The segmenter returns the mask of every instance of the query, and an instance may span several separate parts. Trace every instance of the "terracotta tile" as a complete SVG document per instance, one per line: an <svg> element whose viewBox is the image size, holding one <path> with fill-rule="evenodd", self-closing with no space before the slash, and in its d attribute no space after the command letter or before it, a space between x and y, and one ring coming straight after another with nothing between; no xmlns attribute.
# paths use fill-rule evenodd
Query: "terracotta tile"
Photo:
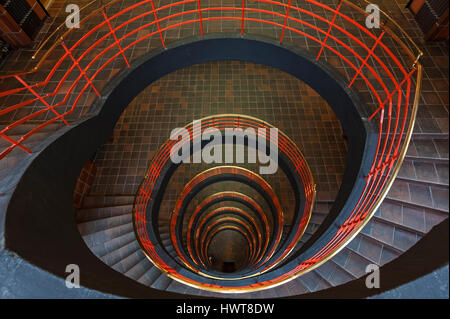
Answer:
<svg viewBox="0 0 450 319"><path fill-rule="evenodd" d="M415 140L413 142L417 150L418 156L435 158L439 157L438 153L435 146L431 141L425 140Z"/></svg>
<svg viewBox="0 0 450 319"><path fill-rule="evenodd" d="M431 228L438 224L448 217L444 214L431 212L429 212L425 215L426 225L426 230L427 232L431 230Z"/></svg>
<svg viewBox="0 0 450 319"><path fill-rule="evenodd" d="M395 228L394 235L394 246L399 249L402 250L406 250L416 243L417 239L415 233L413 233L397 228Z"/></svg>
<svg viewBox="0 0 450 319"><path fill-rule="evenodd" d="M417 204L424 206L432 207L432 205L433 205L431 196L430 187L416 184L409 183L409 187L411 198L411 202Z"/></svg>
<svg viewBox="0 0 450 319"><path fill-rule="evenodd" d="M345 269L352 274L357 277L360 277L365 274L366 267L369 263L364 259L358 255L354 253L350 253L349 257L345 266Z"/></svg>
<svg viewBox="0 0 450 319"><path fill-rule="evenodd" d="M423 210L419 210L407 207L403 207L403 223L404 225L420 231L425 231L425 215Z"/></svg>
<svg viewBox="0 0 450 319"><path fill-rule="evenodd" d="M402 208L403 207L398 205L385 202L384 202L381 207L381 216L386 219L401 224L403 221Z"/></svg>
<svg viewBox="0 0 450 319"><path fill-rule="evenodd" d="M418 180L434 182L438 182L438 177L435 168L434 164L415 161L414 164L415 174Z"/></svg>
<svg viewBox="0 0 450 319"><path fill-rule="evenodd" d="M386 246L383 246L383 247L380 260L380 265L383 265L391 261L399 256L399 255L400 254Z"/></svg>
<svg viewBox="0 0 450 319"><path fill-rule="evenodd" d="M442 158L448 159L449 157L449 141L447 140L434 140L434 143L436 147L439 154L439 157Z"/></svg>
<svg viewBox="0 0 450 319"><path fill-rule="evenodd" d="M343 284L353 279L353 277L345 271L341 270L342 271L337 271L334 273L332 275L329 279L330 282L335 286Z"/></svg>
<svg viewBox="0 0 450 319"><path fill-rule="evenodd" d="M442 183L448 185L449 183L449 168L448 164L435 164L435 166L437 173L439 181L439 183Z"/></svg>
<svg viewBox="0 0 450 319"><path fill-rule="evenodd" d="M416 177L416 176L413 163L412 162L404 161L398 174L399 177L407 178L411 179L415 179Z"/></svg>
<svg viewBox="0 0 450 319"><path fill-rule="evenodd" d="M393 240L394 231L394 227L385 223L374 220L373 225L372 231L372 235L374 238L379 240L388 244L392 244Z"/></svg>
<svg viewBox="0 0 450 319"><path fill-rule="evenodd" d="M408 183L403 181L397 180L395 180L389 192L388 196L395 199L406 201L410 201L410 196L409 192Z"/></svg>
<svg viewBox="0 0 450 319"><path fill-rule="evenodd" d="M376 263L378 263L380 259L382 247L382 245L366 238L362 238L359 247L358 251L362 254L361 255L365 257Z"/></svg>
<svg viewBox="0 0 450 319"><path fill-rule="evenodd" d="M439 126L437 121L434 119L417 119L417 122L420 127L422 132L425 133L441 133L441 130Z"/></svg>
<svg viewBox="0 0 450 319"><path fill-rule="evenodd" d="M337 255L332 258L332 260L342 267L344 267L348 259L350 252L348 249L342 249Z"/></svg>
<svg viewBox="0 0 450 319"><path fill-rule="evenodd" d="M435 187L431 188L431 190L432 195L433 199L433 207L436 208L448 211L449 209L449 192L448 188L442 188Z"/></svg>

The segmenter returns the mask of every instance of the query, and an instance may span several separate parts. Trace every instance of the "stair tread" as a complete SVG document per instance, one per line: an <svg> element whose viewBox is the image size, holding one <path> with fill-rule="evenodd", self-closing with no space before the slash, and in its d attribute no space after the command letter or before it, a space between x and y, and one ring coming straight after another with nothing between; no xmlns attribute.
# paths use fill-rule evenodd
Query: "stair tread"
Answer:
<svg viewBox="0 0 450 319"><path fill-rule="evenodd" d="M117 263L126 258L134 252L140 249L139 245L136 241L132 241L124 245L119 248L109 252L100 258L104 261L104 262L111 266L115 265Z"/></svg>
<svg viewBox="0 0 450 319"><path fill-rule="evenodd" d="M448 214L448 209L444 209L444 208L422 205L419 203L397 199L392 197L386 196L384 202L392 203L396 204L410 207L419 209L430 210L437 212L443 213L444 214Z"/></svg>
<svg viewBox="0 0 450 319"><path fill-rule="evenodd" d="M150 261L142 254L142 256L138 263L131 268L126 272L125 271L125 275L134 280L138 280L152 265Z"/></svg>
<svg viewBox="0 0 450 319"><path fill-rule="evenodd" d="M133 227L132 222L121 225L115 227L107 229L85 235L82 236L88 246L93 246L104 243L113 239L121 236L125 234L133 231Z"/></svg>
<svg viewBox="0 0 450 319"><path fill-rule="evenodd" d="M135 196L123 195L86 195L83 200L83 209L98 208L121 206L129 205L132 209L134 202Z"/></svg>
<svg viewBox="0 0 450 319"><path fill-rule="evenodd" d="M82 208L76 211L76 215L77 223L81 223L86 222L117 216L124 215L132 213L133 205L119 205L117 206L108 207L88 208Z"/></svg>
<svg viewBox="0 0 450 319"><path fill-rule="evenodd" d="M398 174L397 179L403 179L412 183L430 183L431 185L444 186L448 187L449 183L448 172L448 165L437 163L433 163L425 162L418 160L414 160L412 161L404 161Z"/></svg>
<svg viewBox="0 0 450 319"><path fill-rule="evenodd" d="M83 236L103 231L117 227L125 224L132 223L131 216L127 214L115 216L83 222L77 224L79 232Z"/></svg>
<svg viewBox="0 0 450 319"><path fill-rule="evenodd" d="M135 235L133 231L130 231L110 240L109 240L97 245L88 247L99 257L102 257L112 251L118 249L123 246L131 242L132 241L136 240Z"/></svg>
<svg viewBox="0 0 450 319"><path fill-rule="evenodd" d="M125 251L124 253L119 261L112 265L111 266L113 269L120 270L120 272L124 273L124 274L135 266L142 260L143 256L143 254L140 249L139 245L136 245L134 250L130 249L130 253L129 254L125 256Z"/></svg>
<svg viewBox="0 0 450 319"><path fill-rule="evenodd" d="M172 280L172 279L167 276L163 273L161 273L161 274L151 285L152 288L155 288L161 290L166 290Z"/></svg>
<svg viewBox="0 0 450 319"><path fill-rule="evenodd" d="M160 276L161 272L158 268L153 265L152 266L152 267L145 272L137 281L144 285L149 286Z"/></svg>

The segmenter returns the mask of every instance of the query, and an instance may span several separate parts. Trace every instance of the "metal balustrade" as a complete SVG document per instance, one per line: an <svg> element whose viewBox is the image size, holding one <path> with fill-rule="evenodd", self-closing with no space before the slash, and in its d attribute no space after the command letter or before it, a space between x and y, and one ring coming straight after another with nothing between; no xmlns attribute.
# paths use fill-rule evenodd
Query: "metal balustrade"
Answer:
<svg viewBox="0 0 450 319"><path fill-rule="evenodd" d="M385 197L399 170L409 144L417 112L422 74L422 67L419 60L422 53L402 28L383 11L380 28L369 29L363 24L369 15L361 6L346 0L330 0L327 4L312 0L285 1L257 0L238 1L232 6L215 6L216 1L194 0L179 1L158 6L151 0L136 1L133 5L121 6L124 1L114 0L98 8L98 1L93 1L85 6L81 12L89 12L81 21L81 26L92 26L78 31L72 29L65 32L63 25L41 46L34 57L37 61L36 67L28 72L1 76L0 117L9 123L0 129L0 136L7 144L0 152L0 161L4 161L13 150L20 150L26 153L33 153L24 144L29 138L51 124L71 125L83 100L93 97L101 98L103 93L97 82L101 81L103 73L115 63L121 63L125 68L130 66L134 49L156 37L160 48L165 48L167 44L165 37L169 31L195 26L202 36L207 34L212 21L235 21L242 36L256 25L267 26L276 31L280 44L287 42L300 43L320 60L324 60L335 66L348 81L348 88L353 87L363 92L369 107L367 118L378 127L378 137L375 155L360 198L347 219L342 224L332 239L311 257L301 262L292 270L269 280L232 288L186 279L164 262L154 251L153 243L146 237L143 217L135 214L136 230L140 235L141 246L159 266L172 277L198 288L219 291L244 292L276 286L293 279L321 265L339 252L368 222ZM29 123L39 123L16 139L10 136L12 131ZM313 204L313 184L305 179L306 193L310 195L308 204ZM148 196L148 190L142 188L140 196ZM189 4L192 9L185 9Z"/></svg>

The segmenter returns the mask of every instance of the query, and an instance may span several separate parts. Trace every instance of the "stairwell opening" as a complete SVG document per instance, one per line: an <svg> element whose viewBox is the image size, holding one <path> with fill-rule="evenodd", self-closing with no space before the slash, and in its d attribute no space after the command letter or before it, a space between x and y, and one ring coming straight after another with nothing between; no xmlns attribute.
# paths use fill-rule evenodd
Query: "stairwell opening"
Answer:
<svg viewBox="0 0 450 319"><path fill-rule="evenodd" d="M218 61L194 65L166 75L143 90L124 111L107 143L100 148L97 154L98 173L94 180L89 197L101 201L113 196L134 197L147 168L157 149L169 137L171 129L181 126L190 120L216 113L239 113L259 116L285 130L304 152L317 183L318 203L324 203L330 209L339 191L345 167L347 143L339 120L326 100L305 83L293 76L268 66L244 61ZM169 180L160 208L159 231L164 241L170 246L170 239L166 237L167 223L178 194L189 179L212 165L183 164ZM281 169L276 175L265 177L279 196L285 215L283 222L286 239L291 227L294 212L292 187ZM226 191L239 191L255 199L267 212L269 208L250 187L235 182L229 181L215 184L207 188L190 202L186 212L188 217L202 200L216 193ZM249 255L247 243L244 241L240 258L233 257L233 263L229 262L230 257L221 257L208 251L208 259L215 260L210 265L212 270L224 273L233 273L249 265L241 257ZM302 242L303 243L317 230L330 210L321 210L316 212ZM232 244L232 240L217 242L218 233L211 241L211 247L224 251ZM209 210L226 206L231 202L221 202ZM183 228L183 240L186 240L187 219ZM232 203L233 207L248 208L238 203ZM272 225L271 215L267 214L270 229ZM243 238L240 233L228 231L238 237ZM254 170L251 166L243 165Z"/></svg>
<svg viewBox="0 0 450 319"><path fill-rule="evenodd" d="M273 61L271 58L274 54L286 54L290 58L280 60L287 65L281 65L277 64L277 68L284 70L301 78L301 75L306 75L298 69L292 69L293 65L300 67L303 62L305 66L311 67L311 61L305 58L300 55L294 54L289 50L278 47L272 43L258 40L237 39L232 38L228 39L220 39L202 40L198 42L193 42L189 44L183 44L179 47L175 47L160 54L149 57L138 62L133 72L125 74L121 74L117 79L119 84L115 83L110 86L111 92L106 100L101 101L101 105L111 103L115 105L108 108L103 108L99 106L99 114L106 112L110 112L109 118L99 116L93 117L91 122L115 119L113 123L117 120L127 104L123 101L131 101L133 96L135 96L149 83L165 74L170 73L167 69L141 73L148 67L162 66L179 69L181 65L175 65L158 60L168 58L173 54L182 56L187 48L193 56L198 55L199 58L195 58L191 61L187 61L175 59L177 61L183 61L187 66L195 63L195 61L204 62L210 60L249 60L253 62L271 65ZM305 74L314 74L314 79L308 78L304 79L323 95L325 91L331 94L338 94L341 98L334 100L329 98L326 99L337 113L341 124L349 137L349 142L348 153L346 157L346 162L350 159L355 162L361 161L365 143L356 143L357 140L361 141L365 141L366 137L365 126L363 124L356 108L347 110L345 119L341 117L343 110L338 107L339 103L348 105L347 101L353 101L344 92L338 93L343 88L337 85L333 88L333 85L324 82L322 76L315 72ZM84 134L93 129L102 133L93 140L89 149L83 144L83 150L80 154L88 154L91 159L95 151L95 145L99 145L96 140L106 141L109 136L109 130L97 125L94 129L88 121L84 127L80 126L73 129L70 133L81 132L86 128ZM356 175L359 171L359 165L350 166L346 165L344 174L349 182L345 184L347 188L343 191L342 186L337 197L347 198L348 194L356 180ZM233 45L242 45L247 46L251 51L244 51L246 57L238 57L240 52L233 49ZM126 224L124 216L116 218L117 227L121 229ZM133 154L137 155L140 151L129 149L124 162L129 161ZM161 275L152 287L159 289L159 283L167 281ZM138 183L137 179L132 178L125 180L131 184ZM208 47L213 50L205 50L204 43L212 41ZM124 267L124 264L121 262L116 265L117 269ZM152 78L148 78L144 80L144 75L152 74ZM220 47L219 52L228 57L226 58L218 54L217 48ZM363 134L356 133L360 128L364 128L363 132ZM129 190L133 188L122 185L123 189ZM355 131L348 131L350 123ZM164 120L157 124L164 124L167 117L165 114ZM73 156L72 161L78 161L81 159ZM122 150L116 149L117 154L125 152ZM69 151L76 151L78 147L73 147ZM91 190L95 190L95 181L91 188ZM104 172L116 172L116 170L107 170ZM290 59L298 59L295 64ZM232 56L237 53L239 53L235 59ZM146 280L150 280L145 276L141 277ZM355 123L361 126L355 128ZM109 187L109 192L115 188ZM82 166L81 162L75 167ZM140 159L145 163L147 159ZM330 77L331 82L336 80ZM96 157L101 160L101 155ZM97 172L103 172L100 168ZM196 49L197 44L201 46ZM48 151L53 150L53 148L49 148ZM111 127L109 124L104 127ZM76 142L70 145L75 146ZM321 70L317 66L313 67ZM130 170L135 174L135 170ZM64 191L62 187L59 191ZM109 214L106 210L104 214ZM127 263L132 262L127 259ZM354 120L351 116L355 116ZM195 51L200 48L200 51ZM134 132L129 135L135 134Z"/></svg>

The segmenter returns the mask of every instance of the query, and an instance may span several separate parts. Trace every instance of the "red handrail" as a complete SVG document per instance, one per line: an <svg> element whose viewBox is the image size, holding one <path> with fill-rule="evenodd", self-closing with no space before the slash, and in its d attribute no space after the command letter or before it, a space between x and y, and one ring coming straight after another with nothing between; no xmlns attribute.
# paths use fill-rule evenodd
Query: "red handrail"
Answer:
<svg viewBox="0 0 450 319"><path fill-rule="evenodd" d="M202 36L207 33L209 23L219 20L236 21L238 29L243 36L248 25L257 23L271 26L281 31L279 43L290 42L289 35L293 38L300 37L319 46L318 52L311 46L310 51L320 60L329 61L336 56L347 70L342 69L350 88L358 82L358 87L367 87L366 103L374 106L368 119L378 125L378 138L374 158L362 194L347 220L342 224L332 240L313 256L288 273L265 285L277 284L311 270L335 255L365 225L385 196L399 169L409 143L417 109L422 70L419 60L421 53L403 30L389 17L381 15L393 28L381 23L381 30L368 29L357 20L367 17L366 11L347 0L335 0L331 6L314 0L283 1L261 0L237 0L234 6L207 6L213 1L197 0L187 0L170 3L157 8L152 0L141 0L121 10L112 5L122 1L114 0L102 8L91 13L81 22L98 21L95 26L83 34L70 30L54 43L34 70L0 77L1 88L8 88L0 91L0 117L8 118L7 125L0 128L0 136L7 144L0 152L0 163L13 149L23 150L25 156L33 150L23 145L31 136L53 123L60 121L65 125L70 125L81 100L88 98L92 95L101 96L101 90L96 81L101 73L115 61L123 61L125 67L131 65L131 48L157 34L160 38L162 48L166 46L165 34L170 30L190 24L198 24ZM15 129L26 124L34 124L33 128L16 138L11 137ZM333 18L329 19L313 12L315 8L326 11ZM143 23L136 27L133 23L152 16L154 21ZM196 9L183 11L183 4L195 3ZM52 62L51 55L57 58L50 68L44 71L45 63ZM105 33L97 40L94 35L104 27ZM261 284L234 290L243 291L247 289L260 288ZM270 4L279 10L260 8L265 4ZM386 43L394 43L398 46L394 52ZM149 241L142 237L142 245L150 247ZM57 96L63 97L59 102L49 102ZM141 189L141 195L148 196L149 190ZM34 83L35 74L44 80ZM172 14L166 14L169 9L179 10ZM145 210L146 204L142 203L137 208ZM222 288L206 285L212 290ZM173 275L167 264L165 269ZM142 29L149 32L141 35ZM145 221L145 217L140 216L139 220ZM28 110L25 114L17 111ZM109 17L106 13L107 8L110 12ZM109 39L114 40L106 45Z"/></svg>

